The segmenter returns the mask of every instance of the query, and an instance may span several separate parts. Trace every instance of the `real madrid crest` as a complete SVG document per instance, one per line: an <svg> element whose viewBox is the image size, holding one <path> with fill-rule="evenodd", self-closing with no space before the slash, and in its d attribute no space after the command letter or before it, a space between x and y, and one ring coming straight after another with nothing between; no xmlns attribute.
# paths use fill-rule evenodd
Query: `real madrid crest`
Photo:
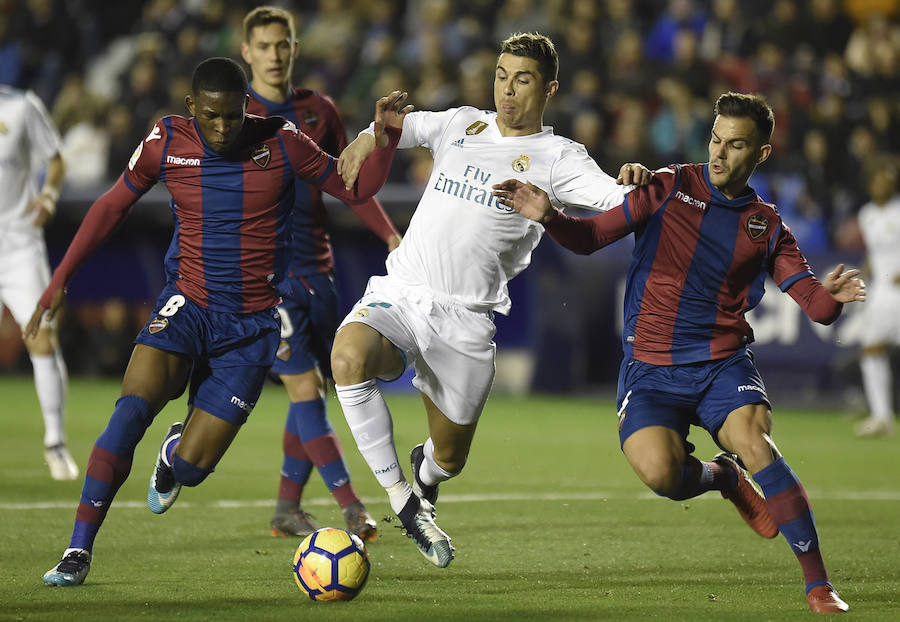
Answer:
<svg viewBox="0 0 900 622"><path fill-rule="evenodd" d="M480 133L489 126L485 121L476 121L466 128L465 135L475 135Z"/></svg>
<svg viewBox="0 0 900 622"><path fill-rule="evenodd" d="M764 235L768 229L768 219L760 215L751 215L747 222L747 230L750 237L755 240Z"/></svg>
<svg viewBox="0 0 900 622"><path fill-rule="evenodd" d="M523 154L516 159L512 162L512 166L513 170L519 173L523 173L527 171L530 165L530 156Z"/></svg>
<svg viewBox="0 0 900 622"><path fill-rule="evenodd" d="M260 144L253 148L251 155L252 160L261 168L265 168L269 163L271 156L271 148L266 144Z"/></svg>

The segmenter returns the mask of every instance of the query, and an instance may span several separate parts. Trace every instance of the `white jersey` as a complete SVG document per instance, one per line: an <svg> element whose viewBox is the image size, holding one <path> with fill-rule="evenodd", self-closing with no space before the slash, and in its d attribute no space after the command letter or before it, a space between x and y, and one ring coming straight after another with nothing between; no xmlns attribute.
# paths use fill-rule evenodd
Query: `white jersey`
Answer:
<svg viewBox="0 0 900 622"><path fill-rule="evenodd" d="M619 185L592 160L583 145L554 134L552 127L543 127L541 132L525 136L505 137L500 134L495 113L462 106L441 112L412 112L405 117L399 148L422 146L429 148L434 158L432 173L401 243L388 257L386 264L389 275L409 285L426 287L472 310L508 313L511 305L507 283L530 264L532 252L544 231L543 226L496 202L491 186L511 178L529 182L546 191L555 206L607 210L623 202L625 194L633 187Z"/></svg>
<svg viewBox="0 0 900 622"><path fill-rule="evenodd" d="M41 100L31 91L24 92L7 86L0 85L0 187L2 191L0 198L0 231L34 229L33 215L26 213L27 206L37 195L36 176L48 159L58 153L60 148L60 138Z"/></svg>
<svg viewBox="0 0 900 622"><path fill-rule="evenodd" d="M859 211L858 222L865 244L871 271L873 286L893 284L900 276L900 229L900 195L894 195L883 208L871 202L865 204Z"/></svg>

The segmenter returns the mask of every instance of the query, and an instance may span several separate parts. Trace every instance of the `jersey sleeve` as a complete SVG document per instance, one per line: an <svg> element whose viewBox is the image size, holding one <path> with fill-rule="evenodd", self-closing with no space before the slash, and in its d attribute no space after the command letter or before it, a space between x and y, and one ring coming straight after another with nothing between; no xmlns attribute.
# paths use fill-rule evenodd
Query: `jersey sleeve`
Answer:
<svg viewBox="0 0 900 622"><path fill-rule="evenodd" d="M663 168L654 172L654 177L648 185L640 187L628 193L623 202L623 208L624 214L633 230L639 230L659 208L663 206L675 190L679 180L679 172L672 168Z"/></svg>
<svg viewBox="0 0 900 622"><path fill-rule="evenodd" d="M769 274L782 291L788 291L795 282L814 275L806 259L800 250L796 239L785 223L781 222L778 229L771 242L770 259L768 266Z"/></svg>
<svg viewBox="0 0 900 622"><path fill-rule="evenodd" d="M434 152L444 131L453 115L461 109L455 108L443 112L421 111L414 111L407 114L404 118L401 137L397 148L401 149L417 147L426 147ZM374 122L361 132L374 136Z"/></svg>
<svg viewBox="0 0 900 622"><path fill-rule="evenodd" d="M45 161L57 154L61 146L61 140L58 132L52 121L46 108L40 98L33 91L25 91L25 100L27 108L26 119L26 125L32 156Z"/></svg>
<svg viewBox="0 0 900 622"><path fill-rule="evenodd" d="M156 182L159 176L162 159L162 155L169 137L169 128L162 118L155 123L146 137L136 147L123 174L123 181L135 194L140 195L148 191Z"/></svg>
<svg viewBox="0 0 900 622"><path fill-rule="evenodd" d="M552 203L559 207L575 207L598 211L604 211L622 203L626 194L635 188L617 184L615 179L602 170L590 156L582 145L575 143L565 148L560 157L553 164L550 175L550 190L549 195Z"/></svg>
<svg viewBox="0 0 900 622"><path fill-rule="evenodd" d="M38 302L44 309L49 308L53 294L59 289L65 287L77 270L84 262L113 232L127 216L132 205L136 202L140 195L132 191L125 181L124 173L113 186L92 204L60 263L54 271L51 281Z"/></svg>
<svg viewBox="0 0 900 622"><path fill-rule="evenodd" d="M388 139L388 146L382 148L376 147L372 154L367 158L359 172L355 186L347 191L343 181L336 171L336 159L326 153L311 139L291 124L287 122L284 127L279 131L294 173L299 178L311 184L319 186L323 191L346 202L362 202L373 196L383 185L387 178L394 152L401 137L401 130L394 128L384 128Z"/></svg>

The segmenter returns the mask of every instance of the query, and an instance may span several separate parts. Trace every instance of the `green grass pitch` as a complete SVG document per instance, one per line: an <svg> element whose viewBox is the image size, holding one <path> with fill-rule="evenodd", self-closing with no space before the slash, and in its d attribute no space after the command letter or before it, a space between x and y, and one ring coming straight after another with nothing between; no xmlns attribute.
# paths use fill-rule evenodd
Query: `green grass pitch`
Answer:
<svg viewBox="0 0 900 622"><path fill-rule="evenodd" d="M490 398L464 474L442 486L437 523L452 536L458 556L448 569L433 568L390 521L388 501L360 458L334 399L329 399L330 418L341 438L356 488L379 521L380 538L368 547L373 568L365 591L350 603L316 603L304 598L293 582L289 563L298 541L271 537L268 527L281 463L280 442L287 399L282 387L267 385L257 408L214 474L199 488L184 489L174 509L160 517L145 506L146 487L158 445L170 422L183 418L184 400L171 404L157 419L136 451L132 475L120 491L95 545L93 569L82 588L47 588L40 576L57 562L68 541L82 482L52 482L41 457L42 426L30 377L0 376L3 415L0 429L0 620L329 620L778 620L809 619L799 567L783 538L763 541L746 527L730 504L714 493L681 504L652 496L637 480L618 449L613 404L588 398ZM898 437L856 440L847 417L835 412L783 410L776 413L775 439L812 499L825 557L833 582L850 605L853 620L897 620L900 565L900 484L898 480ZM118 382L74 379L70 388L68 432L70 447L82 470L93 442L104 427L118 393ZM417 396L389 393L402 464L411 445L425 439L425 418ZM306 506L323 526L344 526L338 509L315 472L305 494ZM717 451L701 429L691 433L701 458L709 459Z"/></svg>

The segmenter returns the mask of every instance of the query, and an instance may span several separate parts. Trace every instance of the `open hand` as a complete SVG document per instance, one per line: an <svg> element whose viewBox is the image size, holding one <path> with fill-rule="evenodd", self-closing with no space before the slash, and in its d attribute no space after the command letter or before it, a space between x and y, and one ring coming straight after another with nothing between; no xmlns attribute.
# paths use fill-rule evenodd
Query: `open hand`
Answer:
<svg viewBox="0 0 900 622"><path fill-rule="evenodd" d="M397 128L402 128L404 116L415 108L411 105L403 105L409 95L405 92L397 91L396 90L387 96L379 99L376 103L374 125L374 130L376 143L379 147L383 147L387 145L388 141L387 137L384 133L385 126Z"/></svg>
<svg viewBox="0 0 900 622"><path fill-rule="evenodd" d="M35 227L42 228L52 219L55 213L55 201L47 194L42 193L29 203L26 209L26 213L34 213L33 223Z"/></svg>
<svg viewBox="0 0 900 622"><path fill-rule="evenodd" d="M855 302L856 301L863 302L866 298L866 286L862 279L858 278L859 270L855 268L844 272L844 264L838 264L826 277L823 284L827 291L833 296L836 301L843 303Z"/></svg>
<svg viewBox="0 0 900 622"><path fill-rule="evenodd" d="M622 185L630 185L643 186L649 184L655 174L640 163L627 163L622 166L615 183Z"/></svg>
<svg viewBox="0 0 900 622"><path fill-rule="evenodd" d="M65 297L65 291L63 287L55 291L51 299L51 303L49 308L45 309L38 303L30 319L23 330L23 338L28 339L36 336L45 312L48 321L52 320L62 307Z"/></svg>
<svg viewBox="0 0 900 622"><path fill-rule="evenodd" d="M492 186L493 194L499 204L512 208L527 218L539 222L544 223L554 215L555 211L550 202L547 193L529 182L524 183L515 179L509 179Z"/></svg>

